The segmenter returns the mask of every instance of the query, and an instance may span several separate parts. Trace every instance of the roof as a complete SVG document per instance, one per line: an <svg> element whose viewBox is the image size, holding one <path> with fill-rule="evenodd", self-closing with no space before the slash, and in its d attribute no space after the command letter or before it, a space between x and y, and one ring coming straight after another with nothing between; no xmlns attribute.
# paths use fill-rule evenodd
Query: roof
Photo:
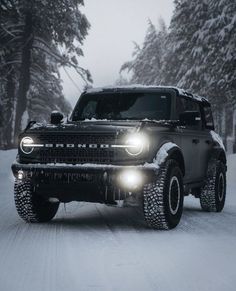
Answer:
<svg viewBox="0 0 236 291"><path fill-rule="evenodd" d="M189 98L191 98L197 101L202 102L209 103L207 99L204 97L199 96L195 94L190 93L188 90L183 89L173 86L149 86L141 85L137 84L139 85L120 86L111 86L101 87L88 89L84 92L89 93L98 93L114 91L115 92L119 91L123 91L138 90L136 91L145 90L153 90L158 89L156 90L165 89L170 89L175 90L178 94L179 96L183 96Z"/></svg>

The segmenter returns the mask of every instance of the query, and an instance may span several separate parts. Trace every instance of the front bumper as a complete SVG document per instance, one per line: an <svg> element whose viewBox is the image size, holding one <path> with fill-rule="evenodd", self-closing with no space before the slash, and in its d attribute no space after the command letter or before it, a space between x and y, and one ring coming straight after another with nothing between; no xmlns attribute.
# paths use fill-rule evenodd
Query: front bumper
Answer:
<svg viewBox="0 0 236 291"><path fill-rule="evenodd" d="M130 166L90 164L71 165L67 164L23 164L16 162L12 166L13 173L17 180L20 172L21 174L21 179L29 179L37 194L43 195L49 198L58 198L61 202L78 201L83 201L107 203L113 203L117 200L123 200L131 193L135 194L140 193L144 185L154 181L159 168L156 165L147 163L143 165L134 166ZM139 186L131 189L125 185L125 181L121 182L120 178L122 174L128 171L135 171L141 178L141 183L139 180Z"/></svg>

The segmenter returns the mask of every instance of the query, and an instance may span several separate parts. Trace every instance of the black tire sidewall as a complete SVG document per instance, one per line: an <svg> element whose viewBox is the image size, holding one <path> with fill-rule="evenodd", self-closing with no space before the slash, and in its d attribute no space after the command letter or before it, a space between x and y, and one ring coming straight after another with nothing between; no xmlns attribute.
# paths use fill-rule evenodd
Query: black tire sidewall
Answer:
<svg viewBox="0 0 236 291"><path fill-rule="evenodd" d="M219 162L217 166L216 174L215 185L215 194L216 210L217 212L221 212L223 209L225 204L226 194L226 175L225 166L221 163L223 162ZM223 198L224 199L220 200L219 195L219 190L218 186L221 173L223 174L224 180L224 189Z"/></svg>
<svg viewBox="0 0 236 291"><path fill-rule="evenodd" d="M52 203L48 201L44 198L36 193L32 193L32 203L33 209L36 214L38 222L47 222L51 220L55 215L56 214L59 207L59 203Z"/></svg>
<svg viewBox="0 0 236 291"><path fill-rule="evenodd" d="M183 210L183 202L184 198L183 191L183 178L182 173L176 162L172 162L169 166L167 170L167 173L165 181L164 192L164 200L165 214L168 225L170 229L175 228L178 224L181 218ZM170 209L169 200L169 191L171 179L175 176L178 180L180 189L180 198L178 210L176 214L172 214Z"/></svg>

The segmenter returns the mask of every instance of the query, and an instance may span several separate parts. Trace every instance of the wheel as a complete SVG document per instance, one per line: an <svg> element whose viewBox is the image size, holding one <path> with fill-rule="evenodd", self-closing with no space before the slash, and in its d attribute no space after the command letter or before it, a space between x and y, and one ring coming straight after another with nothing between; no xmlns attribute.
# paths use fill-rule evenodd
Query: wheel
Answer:
<svg viewBox="0 0 236 291"><path fill-rule="evenodd" d="M14 190L14 196L16 208L18 213L21 218L27 222L35 223L40 222L47 222L51 220L56 214L60 203L52 203L48 201L41 196L37 195L34 191L32 186L30 180L20 181L16 179Z"/></svg>
<svg viewBox="0 0 236 291"><path fill-rule="evenodd" d="M156 178L155 182L151 183L145 185L143 191L143 206L144 216L147 223L150 227L157 229L170 229L175 228L178 224L181 218L183 210L183 199L184 195L183 186L183 180L182 173L176 161L171 159L162 166L160 168Z"/></svg>
<svg viewBox="0 0 236 291"><path fill-rule="evenodd" d="M208 167L206 181L205 185L202 189L200 195L200 202L201 206L204 211L213 212L220 212L223 210L225 202L226 194L226 168L223 162L214 159L209 162Z"/></svg>

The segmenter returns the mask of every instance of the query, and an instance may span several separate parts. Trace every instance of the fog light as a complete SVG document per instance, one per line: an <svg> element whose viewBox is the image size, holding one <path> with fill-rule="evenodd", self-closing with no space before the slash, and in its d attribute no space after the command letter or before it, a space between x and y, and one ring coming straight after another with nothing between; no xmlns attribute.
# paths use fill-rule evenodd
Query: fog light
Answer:
<svg viewBox="0 0 236 291"><path fill-rule="evenodd" d="M120 174L120 180L121 186L128 189L129 190L134 190L138 188L142 185L143 181L143 177L141 173L139 171L133 170L126 170Z"/></svg>
<svg viewBox="0 0 236 291"><path fill-rule="evenodd" d="M24 176L24 172L21 170L19 170L17 174L18 181L19 180L23 180Z"/></svg>

